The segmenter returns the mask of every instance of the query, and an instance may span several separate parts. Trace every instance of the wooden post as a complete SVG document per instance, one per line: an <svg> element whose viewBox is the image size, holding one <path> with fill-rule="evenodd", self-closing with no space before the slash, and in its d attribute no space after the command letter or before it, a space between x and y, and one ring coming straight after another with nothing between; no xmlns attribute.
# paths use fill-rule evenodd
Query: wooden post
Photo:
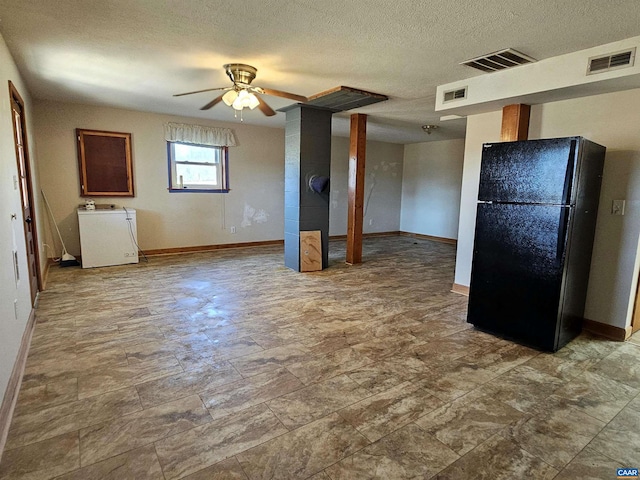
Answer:
<svg viewBox="0 0 640 480"><path fill-rule="evenodd" d="M511 104L513 105L508 105L503 108L501 138L503 142L524 140L528 140L528 135L530 112L530 106L525 104Z"/></svg>
<svg viewBox="0 0 640 480"><path fill-rule="evenodd" d="M364 201L365 162L366 154L366 125L367 115L363 114L351 114L348 190L348 223L346 263L355 264L362 262L363 207Z"/></svg>

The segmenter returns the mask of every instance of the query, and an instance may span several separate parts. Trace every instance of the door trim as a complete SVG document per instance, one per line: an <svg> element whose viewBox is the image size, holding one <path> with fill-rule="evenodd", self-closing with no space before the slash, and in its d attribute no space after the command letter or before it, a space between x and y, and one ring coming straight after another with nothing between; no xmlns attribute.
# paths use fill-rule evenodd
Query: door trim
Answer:
<svg viewBox="0 0 640 480"><path fill-rule="evenodd" d="M639 279L635 297L635 301L632 318L631 327L631 334L635 333L636 331L640 330L640 279Z"/></svg>
<svg viewBox="0 0 640 480"><path fill-rule="evenodd" d="M42 275L40 263L39 245L35 204L35 199L33 189L33 181L31 159L28 138L27 121L24 101L13 83L9 79L8 84L10 99L10 113L12 114L11 102L14 101L18 104L21 110L21 119L22 133L24 145L25 169L27 192L29 203L31 207L32 229L32 235L34 247L35 267L35 273L37 284L37 292L32 292L33 305L37 299L37 293L43 289ZM14 132L14 146L16 150L16 162L20 162L15 129L15 123L13 118L11 118L12 128ZM28 259L28 250L29 246L25 244L25 251ZM21 205L23 211L22 198L21 197ZM24 233L26 242L26 231Z"/></svg>

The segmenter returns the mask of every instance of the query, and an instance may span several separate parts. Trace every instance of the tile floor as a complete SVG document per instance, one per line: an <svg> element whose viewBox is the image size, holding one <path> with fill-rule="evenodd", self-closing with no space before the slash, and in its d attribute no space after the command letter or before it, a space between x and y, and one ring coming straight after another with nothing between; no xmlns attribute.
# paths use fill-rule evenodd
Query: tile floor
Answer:
<svg viewBox="0 0 640 480"><path fill-rule="evenodd" d="M451 293L455 252L453 246L401 237L366 239L362 266L343 265L344 242L331 242L331 269L302 275L283 268L281 246L152 258L148 264L87 270L53 268L37 311L37 325L7 445L0 466L0 479L192 479L482 479L614 479L616 466L640 467L640 345L607 341L584 334L555 355L541 353L474 330L465 320L466 297Z"/></svg>

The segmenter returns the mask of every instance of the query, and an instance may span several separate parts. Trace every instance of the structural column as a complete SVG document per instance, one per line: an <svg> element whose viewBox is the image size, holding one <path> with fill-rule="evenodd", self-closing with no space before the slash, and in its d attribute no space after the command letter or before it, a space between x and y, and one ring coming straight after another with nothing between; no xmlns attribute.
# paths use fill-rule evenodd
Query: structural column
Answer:
<svg viewBox="0 0 640 480"><path fill-rule="evenodd" d="M284 218L285 266L300 272L300 231L320 231L322 248L322 268L326 268L328 264L329 202L329 189L318 194L309 187L309 181L314 176L330 177L331 156L331 118L334 111L321 108L298 104L282 110L286 111L285 144L285 213Z"/></svg>
<svg viewBox="0 0 640 480"><path fill-rule="evenodd" d="M505 142L514 141L527 140L528 136L530 113L530 106L525 104L511 104L513 105L508 105L503 108L501 136L501 141Z"/></svg>
<svg viewBox="0 0 640 480"><path fill-rule="evenodd" d="M348 221L346 262L350 264L362 263L362 251L363 217L366 146L366 124L367 116L363 114L351 114L350 137L348 192Z"/></svg>

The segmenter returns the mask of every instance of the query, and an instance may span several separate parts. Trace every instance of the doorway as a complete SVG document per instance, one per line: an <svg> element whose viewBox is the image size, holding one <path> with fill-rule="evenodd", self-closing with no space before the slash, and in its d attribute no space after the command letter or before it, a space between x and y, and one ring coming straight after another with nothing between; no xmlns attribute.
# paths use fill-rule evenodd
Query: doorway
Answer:
<svg viewBox="0 0 640 480"><path fill-rule="evenodd" d="M12 120L18 172L17 182L19 186L25 239L31 297L31 304L34 305L38 291L41 290L41 281L36 222L35 214L32 175L30 165L24 101L11 81L9 81L9 88Z"/></svg>

